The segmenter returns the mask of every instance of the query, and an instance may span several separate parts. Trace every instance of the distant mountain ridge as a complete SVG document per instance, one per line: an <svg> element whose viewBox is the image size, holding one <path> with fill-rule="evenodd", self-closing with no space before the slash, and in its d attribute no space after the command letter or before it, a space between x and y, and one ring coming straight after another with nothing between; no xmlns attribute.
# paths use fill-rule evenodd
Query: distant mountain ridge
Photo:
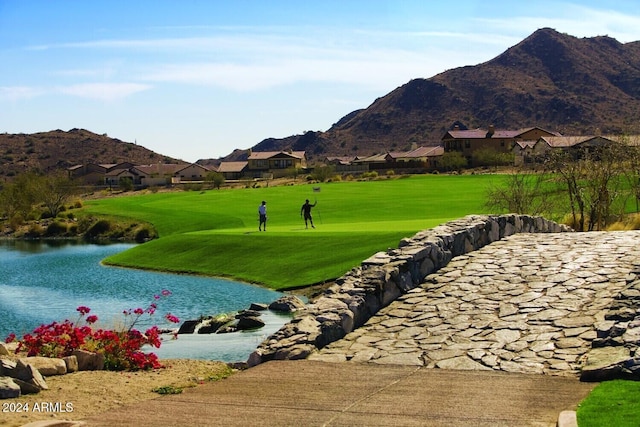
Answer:
<svg viewBox="0 0 640 427"><path fill-rule="evenodd" d="M306 151L309 162L320 161L329 156L361 156L394 151L406 151L418 146L437 145L444 134L456 124L462 129L486 128L491 124L497 129L520 129L526 127L537 127L566 135L595 134L640 134L640 42L621 43L607 36L578 38L544 27L491 60L481 64L452 69L427 79L421 78L414 79L374 101L369 107L351 112L340 119L326 132L312 131L283 138L266 138L251 148L255 151ZM72 129L67 132L60 130L30 134L0 134L0 181L29 170L49 171L87 163L116 163L127 161L139 164L168 163L187 163L154 152L134 143L122 141L82 129ZM202 159L197 162L205 166L217 165L222 161L246 160L247 150L238 149L221 159Z"/></svg>
<svg viewBox="0 0 640 427"><path fill-rule="evenodd" d="M158 163L185 163L185 162L156 153L142 146L103 135L99 135L87 130L74 128L68 131L56 130L31 134L0 134L0 181L28 171L38 171L46 173L80 164L96 163L101 164L113 164L127 161L142 165Z"/></svg>
<svg viewBox="0 0 640 427"><path fill-rule="evenodd" d="M640 42L622 43L608 36L578 38L544 27L488 62L449 70L427 79L420 78L412 80L373 102L369 107L352 112L339 120L326 132L310 132L279 139L266 139L253 147L254 151L279 150L306 150L310 160L320 160L325 156L366 155L383 152L409 150L412 146L437 144L445 133L456 123L470 129L493 125L497 128L516 129L535 126L564 134L639 134L640 128ZM224 160L237 160L246 155L246 151L236 150Z"/></svg>

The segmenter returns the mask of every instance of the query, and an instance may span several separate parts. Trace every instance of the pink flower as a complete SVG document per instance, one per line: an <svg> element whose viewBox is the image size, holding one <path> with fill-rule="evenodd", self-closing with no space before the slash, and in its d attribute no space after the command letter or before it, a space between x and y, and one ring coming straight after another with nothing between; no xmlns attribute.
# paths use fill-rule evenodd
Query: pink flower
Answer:
<svg viewBox="0 0 640 427"><path fill-rule="evenodd" d="M86 318L86 322L89 324L91 324L95 323L98 319L99 318L95 315L91 315Z"/></svg>
<svg viewBox="0 0 640 427"><path fill-rule="evenodd" d="M162 290L162 292L161 292L163 296L170 296L171 294L171 292L170 291L165 289L166 290Z"/></svg>
<svg viewBox="0 0 640 427"><path fill-rule="evenodd" d="M165 317L169 322L174 323L179 323L180 321L178 317L169 313L170 314L166 314Z"/></svg>
<svg viewBox="0 0 640 427"><path fill-rule="evenodd" d="M145 311L141 308L137 308L133 311L134 313L134 314L138 315L142 315L144 312Z"/></svg>
<svg viewBox="0 0 640 427"><path fill-rule="evenodd" d="M84 315L90 312L90 308L85 306L78 306L76 310L82 315Z"/></svg>
<svg viewBox="0 0 640 427"><path fill-rule="evenodd" d="M5 340L5 343L11 343L15 341L16 340L16 336L15 333L10 333Z"/></svg>

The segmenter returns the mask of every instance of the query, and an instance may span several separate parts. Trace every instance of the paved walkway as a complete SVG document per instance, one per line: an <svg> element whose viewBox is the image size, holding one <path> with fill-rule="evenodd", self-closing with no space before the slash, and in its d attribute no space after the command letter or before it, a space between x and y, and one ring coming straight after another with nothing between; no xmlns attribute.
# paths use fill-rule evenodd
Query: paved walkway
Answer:
<svg viewBox="0 0 640 427"><path fill-rule="evenodd" d="M435 274L428 276L424 284L404 295L379 312L363 326L311 356L312 360L365 362L422 366L455 369L483 370L577 376L581 362L596 335L595 325L604 320L604 315L616 295L635 279L640 267L640 231L548 234L517 234L455 259Z"/></svg>
<svg viewBox="0 0 640 427"><path fill-rule="evenodd" d="M227 427L266 426L378 426L515 427L522 426L555 427L561 411L574 408L596 385L570 378L488 371L467 372L407 366L302 361L272 361L235 374L219 382L202 385L178 395L164 396L136 405L130 405L86 420L88 426L223 426Z"/></svg>

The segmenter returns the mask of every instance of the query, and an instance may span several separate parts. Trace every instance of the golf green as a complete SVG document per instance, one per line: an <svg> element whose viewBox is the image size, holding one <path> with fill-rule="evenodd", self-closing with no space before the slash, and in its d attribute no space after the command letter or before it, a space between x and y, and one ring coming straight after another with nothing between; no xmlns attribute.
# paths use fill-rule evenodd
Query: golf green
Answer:
<svg viewBox="0 0 640 427"><path fill-rule="evenodd" d="M421 175L391 179L254 188L175 192L162 192L101 199L87 202L84 209L89 213L130 217L152 223L161 237L109 258L106 263L120 266L226 277L259 284L279 290L318 283L338 277L374 253L397 245L401 238L410 236L421 230L470 214L489 213L484 205L486 188L503 180L501 175ZM306 228L300 209L307 198L315 205L311 211L315 227ZM258 232L258 207L263 200L267 202L267 232Z"/></svg>

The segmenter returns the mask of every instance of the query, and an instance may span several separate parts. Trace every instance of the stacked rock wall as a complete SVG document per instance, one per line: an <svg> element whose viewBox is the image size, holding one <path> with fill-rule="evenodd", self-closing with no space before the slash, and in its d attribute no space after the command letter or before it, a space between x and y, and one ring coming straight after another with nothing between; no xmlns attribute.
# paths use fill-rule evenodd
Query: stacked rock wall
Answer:
<svg viewBox="0 0 640 427"><path fill-rule="evenodd" d="M364 323L381 309L403 294L419 285L426 276L447 265L452 258L478 249L493 242L516 233L564 232L573 231L568 227L540 217L510 214L506 215L472 215L420 232L409 238L402 239L397 248L375 254L337 280L322 296L299 312L295 318L261 344L249 357L248 365L253 366L269 360L298 359L306 358L311 352L341 338Z"/></svg>

